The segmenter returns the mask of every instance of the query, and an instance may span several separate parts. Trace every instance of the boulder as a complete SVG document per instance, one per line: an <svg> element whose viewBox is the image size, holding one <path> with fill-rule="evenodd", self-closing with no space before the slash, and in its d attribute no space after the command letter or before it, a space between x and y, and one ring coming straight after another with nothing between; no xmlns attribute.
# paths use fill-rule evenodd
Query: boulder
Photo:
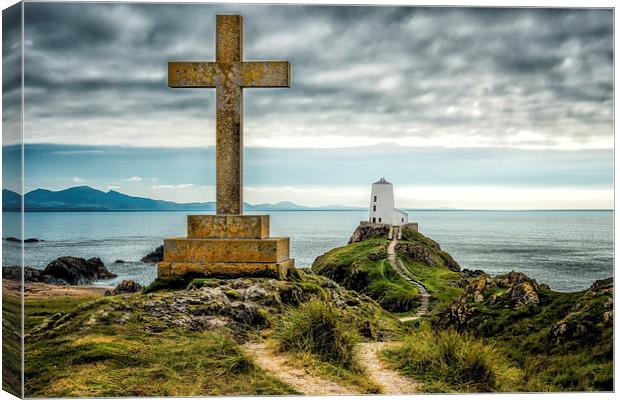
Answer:
<svg viewBox="0 0 620 400"><path fill-rule="evenodd" d="M2 267L2 278L5 279L19 281L22 279L22 268L19 266L11 266L7 267ZM24 270L24 280L27 282L43 282L44 278L42 274L42 271L25 265Z"/></svg>
<svg viewBox="0 0 620 400"><path fill-rule="evenodd" d="M466 268L461 271L461 274L463 278L474 278L479 276L485 273L484 271L480 270L471 270Z"/></svg>
<svg viewBox="0 0 620 400"><path fill-rule="evenodd" d="M141 262L146 263L155 263L162 262L163 260L163 245L162 245L158 247L153 251L149 253L140 260Z"/></svg>
<svg viewBox="0 0 620 400"><path fill-rule="evenodd" d="M88 260L76 257L65 256L57 259L48 264L41 274L46 276L45 280L50 283L48 277L54 278L54 283L62 283L72 285L82 285L89 284L98 279L110 279L118 276L108 271L103 262L98 258L92 258Z"/></svg>
<svg viewBox="0 0 620 400"><path fill-rule="evenodd" d="M389 233L390 229L390 225L381 223L370 223L365 221L360 223L352 235L348 242L349 244L353 243L362 242L360 241L376 238L388 238Z"/></svg>
<svg viewBox="0 0 620 400"><path fill-rule="evenodd" d="M143 286L136 282L132 280L124 280L119 284L118 284L114 290L110 292L110 295L116 295L126 293L133 293L142 292Z"/></svg>

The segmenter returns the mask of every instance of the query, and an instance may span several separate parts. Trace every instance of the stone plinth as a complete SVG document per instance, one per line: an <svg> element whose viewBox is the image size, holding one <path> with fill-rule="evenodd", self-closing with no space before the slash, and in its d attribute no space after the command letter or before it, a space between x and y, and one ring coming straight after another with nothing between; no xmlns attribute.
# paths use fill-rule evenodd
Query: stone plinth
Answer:
<svg viewBox="0 0 620 400"><path fill-rule="evenodd" d="M207 239L173 238L164 240L164 261L169 262L246 262L273 263L287 260L289 255L289 238L280 238L250 239Z"/></svg>
<svg viewBox="0 0 620 400"><path fill-rule="evenodd" d="M164 239L164 260L158 266L158 278L163 279L171 279L180 278L186 275L210 277L269 277L283 279L287 276L289 270L294 267L294 260L290 259L289 238L283 237L269 237L269 215L188 215L188 237Z"/></svg>
<svg viewBox="0 0 620 400"><path fill-rule="evenodd" d="M187 219L188 233L188 238L199 239L263 239L269 237L269 215L250 215L246 216L224 215L188 215Z"/></svg>

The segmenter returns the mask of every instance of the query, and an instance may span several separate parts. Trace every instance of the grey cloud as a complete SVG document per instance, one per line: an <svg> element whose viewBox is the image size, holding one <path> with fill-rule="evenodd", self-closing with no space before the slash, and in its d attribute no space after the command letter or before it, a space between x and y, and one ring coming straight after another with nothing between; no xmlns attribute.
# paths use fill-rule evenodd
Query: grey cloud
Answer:
<svg viewBox="0 0 620 400"><path fill-rule="evenodd" d="M45 122L46 129L37 129L30 140L44 142L46 132L55 137L74 121L119 117L156 121L175 118L187 125L212 125L214 94L207 90L171 90L166 87L166 62L170 60L212 60L214 56L214 14L240 12L245 18L245 59L289 59L293 66L293 87L289 90L246 90L245 113L255 124L280 119L281 136L300 129L313 130L318 135L344 123L341 135L362 135L369 122L394 124L393 136L408 136L406 129L417 126L426 137L445 132L480 135L493 139L512 136L508 129L537 132L551 141L557 134L583 139L612 135L613 61L613 18L611 10L569 9L516 9L314 6L91 4L26 3L26 38L34 43L26 49L26 106L29 125ZM70 144L72 132L66 131L66 141ZM95 126L86 134L98 135Z"/></svg>

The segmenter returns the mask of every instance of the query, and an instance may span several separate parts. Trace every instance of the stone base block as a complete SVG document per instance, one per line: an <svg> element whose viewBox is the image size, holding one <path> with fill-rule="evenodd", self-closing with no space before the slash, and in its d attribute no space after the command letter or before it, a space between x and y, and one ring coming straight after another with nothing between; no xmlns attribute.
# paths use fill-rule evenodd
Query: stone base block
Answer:
<svg viewBox="0 0 620 400"><path fill-rule="evenodd" d="M263 239L269 237L269 215L188 215L187 220L188 234L188 238L199 239Z"/></svg>
<svg viewBox="0 0 620 400"><path fill-rule="evenodd" d="M262 239L208 239L174 238L164 240L164 262L187 263L278 263L289 259L289 237L274 237Z"/></svg>
<svg viewBox="0 0 620 400"><path fill-rule="evenodd" d="M233 263L226 262L212 263L163 262L158 264L158 278L168 280L181 278L188 275L197 278L201 277L224 278L255 277L265 277L277 279L286 279L290 270L294 268L294 259L288 259L281 262L275 263L251 263L247 262Z"/></svg>

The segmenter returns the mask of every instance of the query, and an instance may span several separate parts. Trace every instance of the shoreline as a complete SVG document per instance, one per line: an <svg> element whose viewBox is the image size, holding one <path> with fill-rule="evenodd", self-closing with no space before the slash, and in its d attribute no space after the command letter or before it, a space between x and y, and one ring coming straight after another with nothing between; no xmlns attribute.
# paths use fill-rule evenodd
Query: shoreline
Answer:
<svg viewBox="0 0 620 400"><path fill-rule="evenodd" d="M75 286L63 285L55 285L38 282L29 282L24 285L24 299L39 299L44 298L65 296L72 297L84 297L88 296L97 297L103 297L108 289L113 291L114 287L89 285L79 285ZM7 294L18 295L20 291L20 282L3 279L2 285L3 291Z"/></svg>

